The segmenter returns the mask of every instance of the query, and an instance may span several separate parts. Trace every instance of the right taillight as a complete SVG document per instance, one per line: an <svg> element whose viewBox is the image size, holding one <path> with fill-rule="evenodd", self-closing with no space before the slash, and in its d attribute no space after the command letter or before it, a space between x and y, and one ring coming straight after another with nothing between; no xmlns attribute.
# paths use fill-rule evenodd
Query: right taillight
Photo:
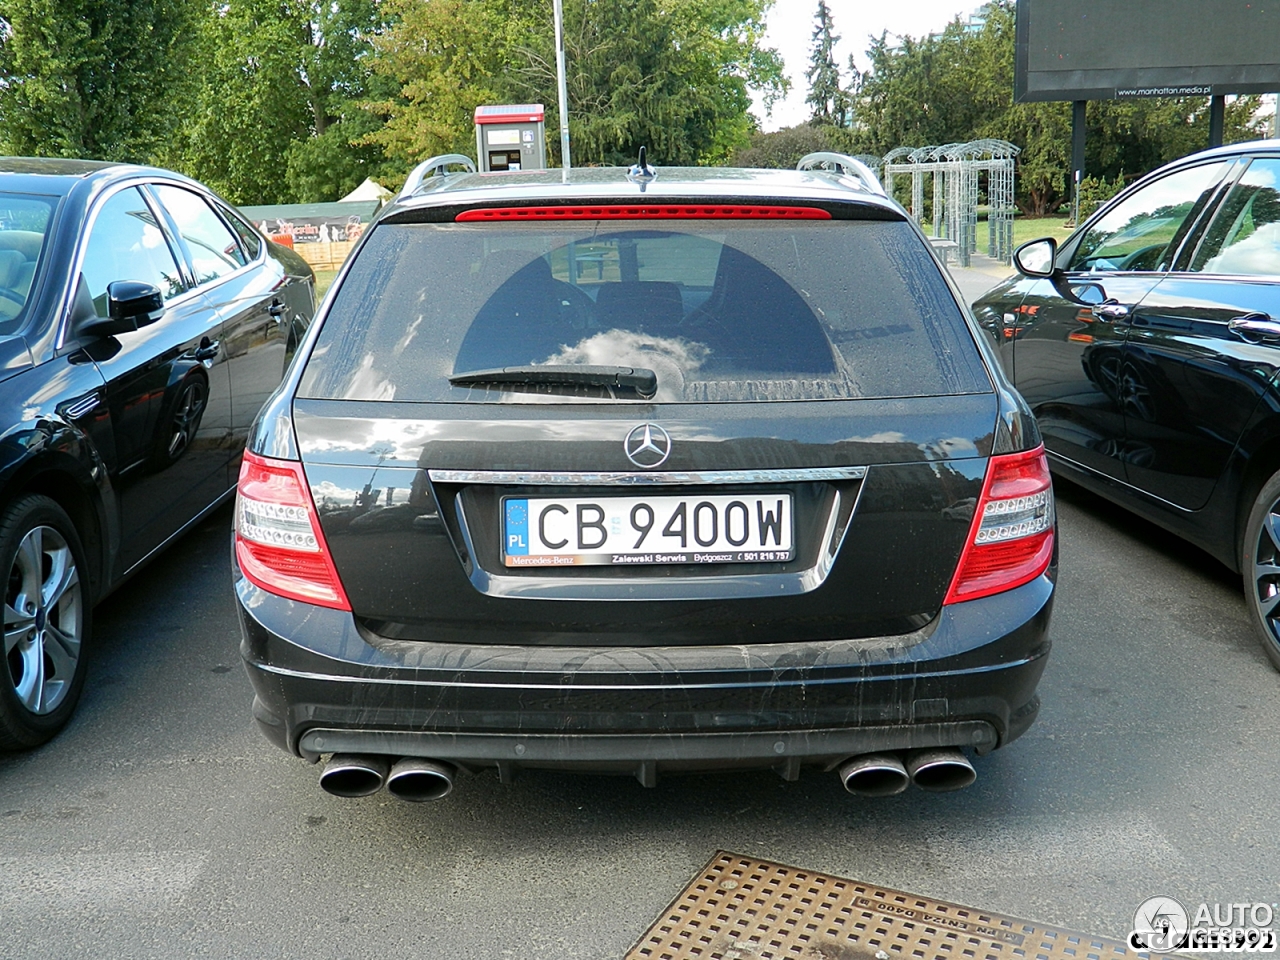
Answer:
<svg viewBox="0 0 1280 960"><path fill-rule="evenodd" d="M1053 557L1055 522L1051 479L1044 450L1041 446L1028 452L992 456L971 529L945 602L949 604L977 599L1017 587L1039 577L1048 567Z"/></svg>
<svg viewBox="0 0 1280 960"><path fill-rule="evenodd" d="M314 507L300 463L262 457L246 451L239 476L235 515L235 552L241 571L248 580L270 593L318 605L347 611L351 609L317 520Z"/></svg>

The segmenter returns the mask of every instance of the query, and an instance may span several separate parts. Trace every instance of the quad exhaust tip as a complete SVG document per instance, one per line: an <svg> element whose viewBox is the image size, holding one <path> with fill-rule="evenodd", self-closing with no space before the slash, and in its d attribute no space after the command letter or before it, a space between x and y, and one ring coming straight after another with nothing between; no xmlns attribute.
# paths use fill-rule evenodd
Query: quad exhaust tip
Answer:
<svg viewBox="0 0 1280 960"><path fill-rule="evenodd" d="M389 758L375 755L335 754L324 767L320 777L320 786L327 792L338 797L357 798L371 795L380 790L387 778L390 765Z"/></svg>
<svg viewBox="0 0 1280 960"><path fill-rule="evenodd" d="M894 753L863 754L850 758L839 766L838 775L846 790L855 795L871 797L886 797L901 793L912 783L924 790L939 792L957 790L970 786L976 779L976 771L961 751L955 748L930 748L908 752L905 757Z"/></svg>
<svg viewBox="0 0 1280 960"><path fill-rule="evenodd" d="M442 799L452 791L456 771L452 765L439 761L414 757L393 758L379 755L347 754L335 754L324 767L320 777L320 787L330 794L346 798L357 798L369 796L377 792L385 785L390 793L399 799L412 802L423 802Z"/></svg>
<svg viewBox="0 0 1280 960"><path fill-rule="evenodd" d="M399 799L412 802L424 802L442 799L452 791L455 769L449 764L422 758L404 757L394 763L386 780L387 791Z"/></svg>
<svg viewBox="0 0 1280 960"><path fill-rule="evenodd" d="M914 751L907 756L906 768L913 782L922 789L939 792L957 790L970 786L976 779L976 772L970 761L956 748L934 748Z"/></svg>
<svg viewBox="0 0 1280 960"><path fill-rule="evenodd" d="M846 790L855 795L874 797L892 796L903 792L910 783L910 777L902 760L892 754L865 754L848 759L839 767L838 774Z"/></svg>

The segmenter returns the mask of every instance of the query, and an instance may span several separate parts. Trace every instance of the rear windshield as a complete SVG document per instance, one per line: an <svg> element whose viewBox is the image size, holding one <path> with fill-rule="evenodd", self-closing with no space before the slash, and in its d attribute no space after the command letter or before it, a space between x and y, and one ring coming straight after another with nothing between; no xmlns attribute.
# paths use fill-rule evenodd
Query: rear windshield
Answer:
<svg viewBox="0 0 1280 960"><path fill-rule="evenodd" d="M34 277L43 252L45 236L53 207L53 199L31 195L0 192L0 336L14 333L22 326L27 303L32 290Z"/></svg>
<svg viewBox="0 0 1280 960"><path fill-rule="evenodd" d="M640 400L623 389L563 383L450 385L449 376L511 367L582 365L649 369L657 375L657 401L726 402L946 395L989 391L991 386L955 301L920 240L905 223L873 221L783 222L650 221L647 225L569 221L532 224L420 224L376 226L338 292L300 383L299 396L328 399L478 402L553 402L566 398Z"/></svg>

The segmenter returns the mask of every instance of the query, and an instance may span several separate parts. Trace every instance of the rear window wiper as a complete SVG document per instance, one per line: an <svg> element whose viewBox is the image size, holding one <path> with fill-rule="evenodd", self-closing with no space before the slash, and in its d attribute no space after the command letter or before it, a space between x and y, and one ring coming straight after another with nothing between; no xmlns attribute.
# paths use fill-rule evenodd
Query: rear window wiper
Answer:
<svg viewBox="0 0 1280 960"><path fill-rule="evenodd" d="M657 392L657 374L652 370L640 367L575 365L537 365L504 367L466 372L451 376L448 381L454 385L513 384L539 384L582 385L632 389L643 399L651 399Z"/></svg>

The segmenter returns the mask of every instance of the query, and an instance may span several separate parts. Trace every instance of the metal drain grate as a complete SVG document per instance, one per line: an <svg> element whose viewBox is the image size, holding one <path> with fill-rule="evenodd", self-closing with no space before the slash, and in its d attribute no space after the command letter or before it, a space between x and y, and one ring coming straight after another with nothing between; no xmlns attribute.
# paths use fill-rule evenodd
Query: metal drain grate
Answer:
<svg viewBox="0 0 1280 960"><path fill-rule="evenodd" d="M880 887L720 851L626 956L626 960L1011 960L1148 960L1151 956L1117 941L1088 936Z"/></svg>

